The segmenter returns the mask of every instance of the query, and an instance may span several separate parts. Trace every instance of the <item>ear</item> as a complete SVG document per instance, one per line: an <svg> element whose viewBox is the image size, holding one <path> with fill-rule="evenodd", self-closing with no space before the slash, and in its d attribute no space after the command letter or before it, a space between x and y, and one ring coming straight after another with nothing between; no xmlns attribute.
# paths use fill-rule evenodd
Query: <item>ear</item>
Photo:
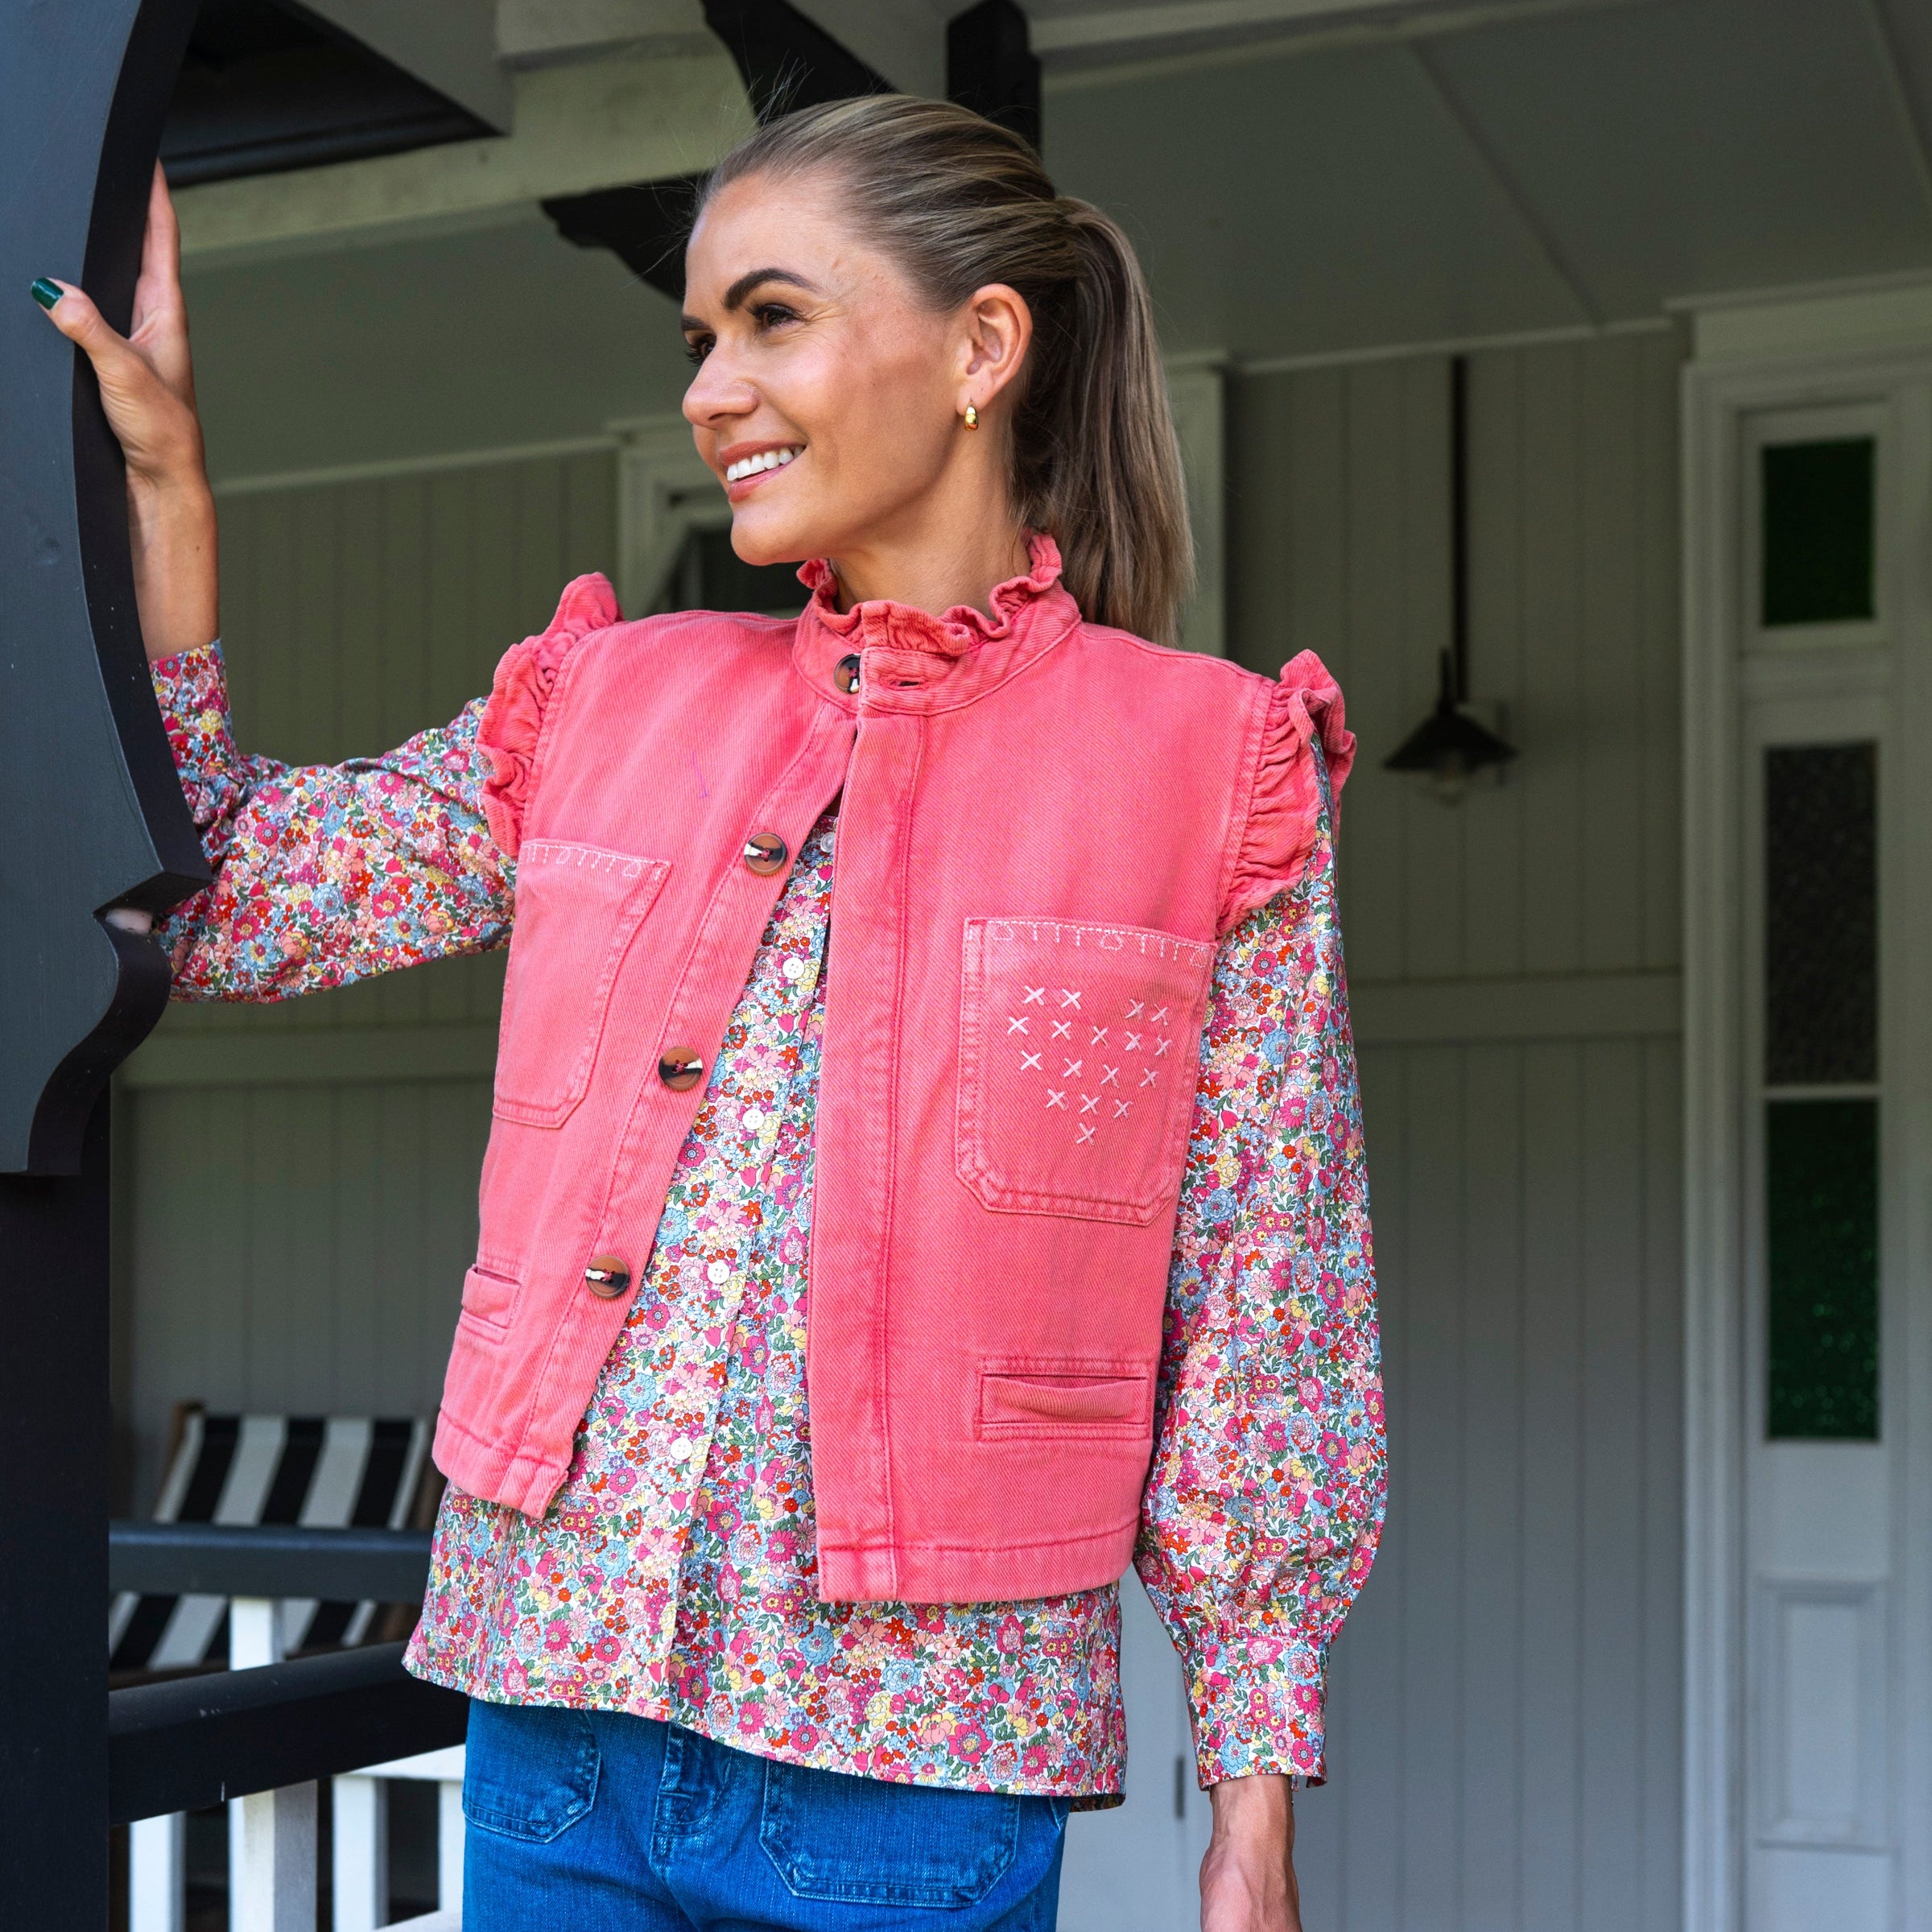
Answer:
<svg viewBox="0 0 1932 1932"><path fill-rule="evenodd" d="M982 286L963 304L957 407L961 412L970 401L983 413L1008 389L1019 373L1031 340L1034 325L1030 306L1020 294L1009 285L1000 283Z"/></svg>

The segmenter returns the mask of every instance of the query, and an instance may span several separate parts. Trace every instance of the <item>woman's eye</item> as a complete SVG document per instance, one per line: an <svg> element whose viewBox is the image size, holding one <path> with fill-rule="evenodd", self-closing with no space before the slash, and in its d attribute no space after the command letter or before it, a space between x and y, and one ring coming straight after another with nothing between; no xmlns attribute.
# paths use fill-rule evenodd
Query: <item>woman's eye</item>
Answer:
<svg viewBox="0 0 1932 1932"><path fill-rule="evenodd" d="M761 328L769 329L782 323L799 320L796 312L784 305L777 303L758 304L753 312Z"/></svg>
<svg viewBox="0 0 1932 1932"><path fill-rule="evenodd" d="M712 345L711 340L704 338L687 338L684 345L684 355L694 366L703 364Z"/></svg>

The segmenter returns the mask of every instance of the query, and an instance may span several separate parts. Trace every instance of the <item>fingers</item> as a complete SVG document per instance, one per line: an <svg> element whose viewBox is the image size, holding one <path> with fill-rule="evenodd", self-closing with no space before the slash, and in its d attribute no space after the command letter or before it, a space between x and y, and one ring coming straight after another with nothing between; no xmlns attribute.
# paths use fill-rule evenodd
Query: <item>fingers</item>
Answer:
<svg viewBox="0 0 1932 1932"><path fill-rule="evenodd" d="M105 414L128 458L130 476L159 482L194 481L202 476L200 432L192 407L165 382L146 356L110 326L85 291L71 283L43 279L33 291L57 329L88 356L93 367Z"/></svg>
<svg viewBox="0 0 1932 1932"><path fill-rule="evenodd" d="M132 358L134 353L126 340L107 324L89 297L76 286L53 278L43 278L34 291L56 328L87 353L102 374L118 353ZM53 302L48 304L41 288L50 286L60 292Z"/></svg>
<svg viewBox="0 0 1932 1932"><path fill-rule="evenodd" d="M142 257L135 296L135 325L138 328L145 312L170 299L180 300L180 226L160 164L157 162L152 181L144 236Z"/></svg>

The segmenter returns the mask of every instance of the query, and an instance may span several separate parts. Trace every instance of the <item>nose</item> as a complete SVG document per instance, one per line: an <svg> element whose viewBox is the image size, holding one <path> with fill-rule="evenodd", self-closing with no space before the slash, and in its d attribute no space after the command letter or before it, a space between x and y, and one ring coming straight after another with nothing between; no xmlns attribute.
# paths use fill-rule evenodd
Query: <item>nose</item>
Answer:
<svg viewBox="0 0 1932 1932"><path fill-rule="evenodd" d="M683 400L683 414L695 427L712 429L751 414L759 400L753 386L731 369L724 351L715 347L697 368Z"/></svg>

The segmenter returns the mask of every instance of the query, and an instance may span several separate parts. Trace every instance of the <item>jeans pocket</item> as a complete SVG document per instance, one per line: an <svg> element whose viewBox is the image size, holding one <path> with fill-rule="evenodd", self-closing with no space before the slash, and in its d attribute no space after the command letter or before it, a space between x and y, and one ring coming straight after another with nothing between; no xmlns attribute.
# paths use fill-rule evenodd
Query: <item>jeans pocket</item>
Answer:
<svg viewBox="0 0 1932 1932"><path fill-rule="evenodd" d="M822 1901L942 1909L968 1906L984 1897L1013 1864L1024 1800L1016 1796L934 1789L808 1769L770 1761L766 1764L759 1843L792 1896Z"/></svg>
<svg viewBox="0 0 1932 1932"><path fill-rule="evenodd" d="M476 1700L470 1706L462 1807L469 1825L531 1843L552 1841L592 1810L599 1779L600 1755L590 1719L584 1713L546 1707L497 1705Z"/></svg>

